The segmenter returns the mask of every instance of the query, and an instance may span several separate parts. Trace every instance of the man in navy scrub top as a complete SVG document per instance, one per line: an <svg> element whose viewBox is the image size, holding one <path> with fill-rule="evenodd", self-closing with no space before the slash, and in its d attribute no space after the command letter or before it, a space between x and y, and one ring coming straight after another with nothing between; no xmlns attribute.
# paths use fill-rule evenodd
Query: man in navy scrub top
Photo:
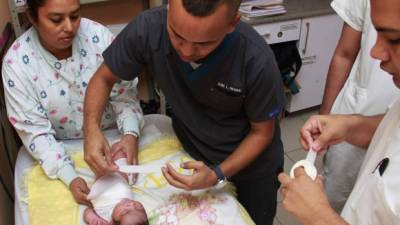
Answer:
<svg viewBox="0 0 400 225"><path fill-rule="evenodd" d="M175 187L190 190L200 189L210 187L228 180L234 183L237 189L238 199L247 210L256 224L272 224L276 211L276 200L279 183L276 177L283 169L283 146L281 141L278 117L285 103L285 98L279 70L272 51L265 41L251 26L240 21L238 10L241 0L170 0L168 5L143 12L131 22L127 26L103 54L104 62L91 80L87 90L85 102L85 160L98 176L117 169L110 159L110 148L99 127L100 119L112 87L115 82L135 79L145 67L150 70L172 109L172 120L174 131L185 149L196 161L186 163L180 166L196 171L191 177L182 175L167 164L163 169L163 173L168 182ZM126 153L134 158L133 162L137 162L137 153Z"/></svg>

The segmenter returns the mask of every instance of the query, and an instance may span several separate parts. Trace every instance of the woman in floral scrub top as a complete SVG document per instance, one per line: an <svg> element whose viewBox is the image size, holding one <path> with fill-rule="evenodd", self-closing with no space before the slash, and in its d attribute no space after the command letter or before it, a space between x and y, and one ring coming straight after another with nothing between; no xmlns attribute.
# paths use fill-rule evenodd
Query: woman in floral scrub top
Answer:
<svg viewBox="0 0 400 225"><path fill-rule="evenodd" d="M87 86L92 76L103 61L102 53L114 38L111 32L101 25L93 21L80 17L80 5L79 0L28 0L29 16L33 26L29 29L15 41L5 56L2 68L3 81L8 117L19 135L26 149L41 165L47 176L52 179L59 179L69 187L76 201L83 204L87 203L86 196L89 190L85 181L77 175L72 161L65 151L62 140L83 138L83 103ZM122 135L121 140L112 148L118 148L127 152L130 163L137 163L137 139L142 121L142 112L136 98L137 92L136 86L137 80L130 82L121 81L113 87L108 104L104 111L103 118L100 124L103 130L117 126Z"/></svg>

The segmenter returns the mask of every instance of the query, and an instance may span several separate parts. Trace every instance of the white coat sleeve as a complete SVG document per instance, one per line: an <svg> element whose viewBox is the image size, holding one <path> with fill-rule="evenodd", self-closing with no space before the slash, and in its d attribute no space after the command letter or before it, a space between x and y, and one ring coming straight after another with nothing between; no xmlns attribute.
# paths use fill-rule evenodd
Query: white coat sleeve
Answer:
<svg viewBox="0 0 400 225"><path fill-rule="evenodd" d="M366 8L369 6L368 1L370 0L333 0L331 4L331 6L335 11L344 21L346 23L351 27L357 31L362 32L363 28L366 10Z"/></svg>
<svg viewBox="0 0 400 225"><path fill-rule="evenodd" d="M70 156L65 153L63 143L57 141L54 136L55 132L47 116L47 113L40 103L38 94L37 94L22 70L17 66L4 63L2 68L3 82L7 112L9 120L19 135L26 149L40 164L47 176L52 179L60 179L68 186L77 175Z"/></svg>

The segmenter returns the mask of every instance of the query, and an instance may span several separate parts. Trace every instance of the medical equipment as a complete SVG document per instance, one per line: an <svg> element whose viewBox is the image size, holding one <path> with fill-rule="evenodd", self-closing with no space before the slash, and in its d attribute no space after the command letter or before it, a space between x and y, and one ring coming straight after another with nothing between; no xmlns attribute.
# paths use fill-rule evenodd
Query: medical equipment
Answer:
<svg viewBox="0 0 400 225"><path fill-rule="evenodd" d="M314 165L316 159L317 153L311 148L310 148L305 160L301 160L295 163L290 172L290 176L291 178L295 178L294 174L294 170L298 167L303 167L307 175L313 180L315 180L317 176L317 170L315 166Z"/></svg>

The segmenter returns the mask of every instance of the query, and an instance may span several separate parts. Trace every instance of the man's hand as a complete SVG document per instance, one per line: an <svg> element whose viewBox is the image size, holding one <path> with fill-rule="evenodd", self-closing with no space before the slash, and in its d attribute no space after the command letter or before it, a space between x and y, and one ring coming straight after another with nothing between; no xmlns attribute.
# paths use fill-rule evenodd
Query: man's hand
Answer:
<svg viewBox="0 0 400 225"><path fill-rule="evenodd" d="M84 158L87 163L92 170L96 174L96 178L102 176L108 173L117 171L117 167L114 163L112 159L111 150L108 142L100 130L94 130L88 133L85 137L84 142Z"/></svg>
<svg viewBox="0 0 400 225"><path fill-rule="evenodd" d="M314 181L307 175L302 167L299 167L294 170L295 178L291 179L287 174L283 173L279 174L278 178L282 185L280 191L283 197L282 204L286 211L292 214L303 224L309 225L314 224L325 224L329 225L338 224L346 224L333 210L330 206L323 188L323 183L321 177L319 177Z"/></svg>
<svg viewBox="0 0 400 225"><path fill-rule="evenodd" d="M132 135L123 135L119 141L113 144L111 148L113 154L111 158L115 159L115 154L119 154L117 153L122 152L126 156L128 165L137 165L138 163L138 138ZM137 174L133 174L132 179L132 183L135 183L137 178Z"/></svg>
<svg viewBox="0 0 400 225"><path fill-rule="evenodd" d="M348 125L347 116L336 115L332 115L324 116L317 115L309 118L302 128L300 132L300 141L304 149L309 150L311 143L313 149L318 152L325 149L330 145L339 143L345 140L348 132Z"/></svg>
<svg viewBox="0 0 400 225"><path fill-rule="evenodd" d="M70 187L69 187L76 202L80 203L78 204L83 204L89 206L90 206L90 201L88 201L87 196L88 195L90 191L84 179L83 179L79 177L77 178L76 178L70 183Z"/></svg>
<svg viewBox="0 0 400 225"><path fill-rule="evenodd" d="M161 168L164 176L170 185L186 190L193 190L207 188L212 186L217 183L217 177L214 171L212 170L206 165L201 161L189 161L191 162L186 162L181 165L181 168L188 169L193 169L193 175L184 175L179 173L169 164L165 167Z"/></svg>

